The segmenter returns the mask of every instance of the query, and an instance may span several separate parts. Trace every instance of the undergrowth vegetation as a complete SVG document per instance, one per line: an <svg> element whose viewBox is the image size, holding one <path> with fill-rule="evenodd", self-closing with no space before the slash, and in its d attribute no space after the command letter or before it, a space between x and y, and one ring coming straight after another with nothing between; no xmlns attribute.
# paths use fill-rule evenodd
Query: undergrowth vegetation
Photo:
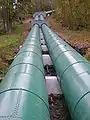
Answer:
<svg viewBox="0 0 90 120"><path fill-rule="evenodd" d="M15 54L15 49L18 49L19 45L23 42L23 33L24 29L23 24L18 24L14 26L13 29L12 33L3 35L0 35L0 73L4 75L6 73L8 66L8 62L13 59L13 58Z"/></svg>
<svg viewBox="0 0 90 120"><path fill-rule="evenodd" d="M62 26L67 27L69 27L69 29L76 30L81 30L83 28L90 29L90 0L53 0L53 5L55 9L55 17L58 22L62 24Z"/></svg>

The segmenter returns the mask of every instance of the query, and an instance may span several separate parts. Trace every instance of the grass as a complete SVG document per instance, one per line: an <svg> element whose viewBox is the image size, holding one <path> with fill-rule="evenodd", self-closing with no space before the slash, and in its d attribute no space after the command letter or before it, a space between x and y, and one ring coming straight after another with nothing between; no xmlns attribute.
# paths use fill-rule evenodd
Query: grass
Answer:
<svg viewBox="0 0 90 120"><path fill-rule="evenodd" d="M16 46L20 44L23 38L22 35L24 30L23 25L24 24L22 24L14 26L12 33L3 35L0 36L0 56L2 54L1 51L3 50L4 52L4 48L6 53L5 53L6 55L9 48L9 46L11 50L12 49Z"/></svg>
<svg viewBox="0 0 90 120"><path fill-rule="evenodd" d="M15 34L18 34L23 33L24 29L24 28L23 24L18 24L13 27L13 31L11 31Z"/></svg>
<svg viewBox="0 0 90 120"><path fill-rule="evenodd" d="M2 60L2 62L0 64L0 72L1 70L3 74L6 73L7 69L7 66L3 66L3 64L6 64L6 62L12 59L13 59L14 55L15 48L17 47L22 43L23 39L23 33L24 29L23 24L18 24L14 26L12 32L13 33L2 35L0 37L0 57Z"/></svg>
<svg viewBox="0 0 90 120"><path fill-rule="evenodd" d="M71 30L65 29L64 32L64 34L68 36L72 35L73 31Z"/></svg>

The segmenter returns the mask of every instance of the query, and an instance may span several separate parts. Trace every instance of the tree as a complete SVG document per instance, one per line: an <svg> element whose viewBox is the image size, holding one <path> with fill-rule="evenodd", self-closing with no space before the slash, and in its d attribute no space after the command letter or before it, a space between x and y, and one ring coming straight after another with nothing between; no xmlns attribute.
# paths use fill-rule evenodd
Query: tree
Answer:
<svg viewBox="0 0 90 120"><path fill-rule="evenodd" d="M86 28L90 28L90 0L53 0L53 5L56 10L55 17L56 15L56 19L59 19L57 20L63 24L61 25L67 26L71 29L79 29L83 27Z"/></svg>
<svg viewBox="0 0 90 120"><path fill-rule="evenodd" d="M15 13L14 12L13 1L11 0L1 0L0 2L1 14L3 22L4 30L4 31L9 32L11 32L12 28L12 23L14 16Z"/></svg>

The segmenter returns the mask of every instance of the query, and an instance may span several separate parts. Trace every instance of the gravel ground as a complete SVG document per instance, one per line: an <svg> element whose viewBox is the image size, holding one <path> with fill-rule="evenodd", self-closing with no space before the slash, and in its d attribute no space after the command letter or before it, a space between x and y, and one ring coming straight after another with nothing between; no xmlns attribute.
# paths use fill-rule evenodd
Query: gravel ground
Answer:
<svg viewBox="0 0 90 120"><path fill-rule="evenodd" d="M49 94L49 98L50 110L50 114L51 120L71 120L70 116L66 103L63 95L55 95L51 94L50 96Z"/></svg>

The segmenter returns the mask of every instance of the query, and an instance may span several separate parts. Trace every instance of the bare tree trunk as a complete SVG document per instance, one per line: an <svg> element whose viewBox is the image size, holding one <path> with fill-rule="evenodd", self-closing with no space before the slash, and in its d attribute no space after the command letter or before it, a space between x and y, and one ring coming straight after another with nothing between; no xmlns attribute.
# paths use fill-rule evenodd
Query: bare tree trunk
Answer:
<svg viewBox="0 0 90 120"><path fill-rule="evenodd" d="M70 8L69 7L70 11L70 29L73 29L73 12L72 5L72 1L70 0L68 0Z"/></svg>
<svg viewBox="0 0 90 120"><path fill-rule="evenodd" d="M3 17L3 31L6 32L6 30L5 19Z"/></svg>
<svg viewBox="0 0 90 120"><path fill-rule="evenodd" d="M3 25L3 31L6 32L5 19L5 10L2 6L2 13L1 17L2 15Z"/></svg>
<svg viewBox="0 0 90 120"><path fill-rule="evenodd" d="M7 32L10 33L11 33L12 29L12 21L10 17L10 9L8 4L7 3L6 14L6 20Z"/></svg>

